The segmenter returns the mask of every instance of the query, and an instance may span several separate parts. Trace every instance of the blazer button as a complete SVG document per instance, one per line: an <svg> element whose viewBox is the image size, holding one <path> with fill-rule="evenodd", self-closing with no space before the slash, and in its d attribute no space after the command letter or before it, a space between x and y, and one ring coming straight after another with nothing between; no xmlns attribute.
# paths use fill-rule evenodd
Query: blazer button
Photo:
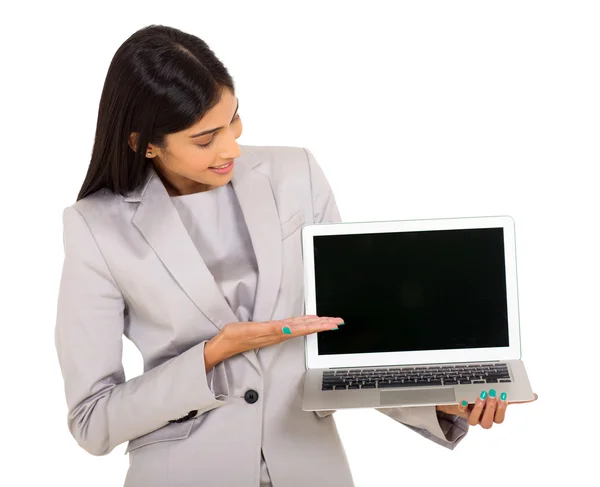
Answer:
<svg viewBox="0 0 600 487"><path fill-rule="evenodd" d="M246 391L244 398L248 404L254 404L258 399L259 395L258 394L255 390L249 389L251 390Z"/></svg>

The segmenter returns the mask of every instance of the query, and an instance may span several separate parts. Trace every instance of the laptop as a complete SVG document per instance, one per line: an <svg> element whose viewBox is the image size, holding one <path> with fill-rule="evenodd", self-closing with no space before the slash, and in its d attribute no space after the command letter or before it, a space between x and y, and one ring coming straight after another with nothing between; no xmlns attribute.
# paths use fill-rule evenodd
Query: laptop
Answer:
<svg viewBox="0 0 600 487"><path fill-rule="evenodd" d="M320 224L305 225L302 230L306 314L342 318L345 324L337 330L316 333L305 337L306 367L302 408L307 411L457 404L465 400L472 404L483 390L495 389L498 396L506 391L508 403L533 400L534 396L521 356L514 222L510 216Z"/></svg>

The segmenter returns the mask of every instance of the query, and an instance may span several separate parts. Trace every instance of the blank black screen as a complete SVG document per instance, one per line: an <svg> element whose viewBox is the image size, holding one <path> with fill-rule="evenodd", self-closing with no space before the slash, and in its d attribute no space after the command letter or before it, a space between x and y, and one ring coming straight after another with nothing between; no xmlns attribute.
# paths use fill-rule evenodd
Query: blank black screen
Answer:
<svg viewBox="0 0 600 487"><path fill-rule="evenodd" d="M348 235L314 236L314 246L317 312L319 316L341 317L346 322L337 330L318 333L318 355L498 347L508 346L508 325L503 228L485 228L478 229L444 230Z"/></svg>

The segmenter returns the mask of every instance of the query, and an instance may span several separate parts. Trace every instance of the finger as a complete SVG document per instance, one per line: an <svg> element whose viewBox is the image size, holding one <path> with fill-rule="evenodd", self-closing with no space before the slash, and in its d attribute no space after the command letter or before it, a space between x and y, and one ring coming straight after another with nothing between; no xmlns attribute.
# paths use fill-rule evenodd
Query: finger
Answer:
<svg viewBox="0 0 600 487"><path fill-rule="evenodd" d="M476 400L474 405L469 415L468 422L469 425L474 426L478 424L482 414L487 396L487 391L482 391L480 396Z"/></svg>
<svg viewBox="0 0 600 487"><path fill-rule="evenodd" d="M464 418L468 418L469 416L468 406L469 404L467 400L464 400L459 403L458 408L458 413L457 415L462 417Z"/></svg>
<svg viewBox="0 0 600 487"><path fill-rule="evenodd" d="M296 320L292 322L285 320L278 322L273 322L273 326L272 330L274 334L280 335L283 333L284 335L299 336L306 335L311 333L336 329L338 324L341 323L342 319L330 318L311 318L303 320Z"/></svg>
<svg viewBox="0 0 600 487"><path fill-rule="evenodd" d="M308 316L301 316L299 317L289 318L281 320L276 320L268 323L270 323L279 327L284 326L293 327L298 325L302 325L310 323L315 323L322 322L333 318L328 317Z"/></svg>
<svg viewBox="0 0 600 487"><path fill-rule="evenodd" d="M495 415L497 407L497 400L496 393L495 389L490 389L485 405L483 414L481 418L480 425L485 429L490 429L493 425Z"/></svg>
<svg viewBox="0 0 600 487"><path fill-rule="evenodd" d="M293 332L305 335L313 333L325 331L338 329L339 325L343 325L343 320L334 318L322 318L322 319L302 324L294 325L292 327Z"/></svg>
<svg viewBox="0 0 600 487"><path fill-rule="evenodd" d="M494 418L494 423L500 424L504 421L506 412L507 404L507 395L505 392L501 392L498 404Z"/></svg>
<svg viewBox="0 0 600 487"><path fill-rule="evenodd" d="M286 324L283 326L295 327L296 325L300 325L313 324L327 322L333 320L337 323L341 323L344 321L340 318L336 317L322 317L311 315L309 316L302 316L293 318L289 318L281 321Z"/></svg>

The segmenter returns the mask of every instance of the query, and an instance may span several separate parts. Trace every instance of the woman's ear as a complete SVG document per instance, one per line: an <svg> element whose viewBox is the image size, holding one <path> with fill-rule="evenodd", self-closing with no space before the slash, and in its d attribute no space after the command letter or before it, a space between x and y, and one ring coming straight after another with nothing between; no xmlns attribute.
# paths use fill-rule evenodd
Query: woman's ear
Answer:
<svg viewBox="0 0 600 487"><path fill-rule="evenodd" d="M133 151L136 152L137 148L137 142L139 134L136 132L132 132L129 137L128 144Z"/></svg>

